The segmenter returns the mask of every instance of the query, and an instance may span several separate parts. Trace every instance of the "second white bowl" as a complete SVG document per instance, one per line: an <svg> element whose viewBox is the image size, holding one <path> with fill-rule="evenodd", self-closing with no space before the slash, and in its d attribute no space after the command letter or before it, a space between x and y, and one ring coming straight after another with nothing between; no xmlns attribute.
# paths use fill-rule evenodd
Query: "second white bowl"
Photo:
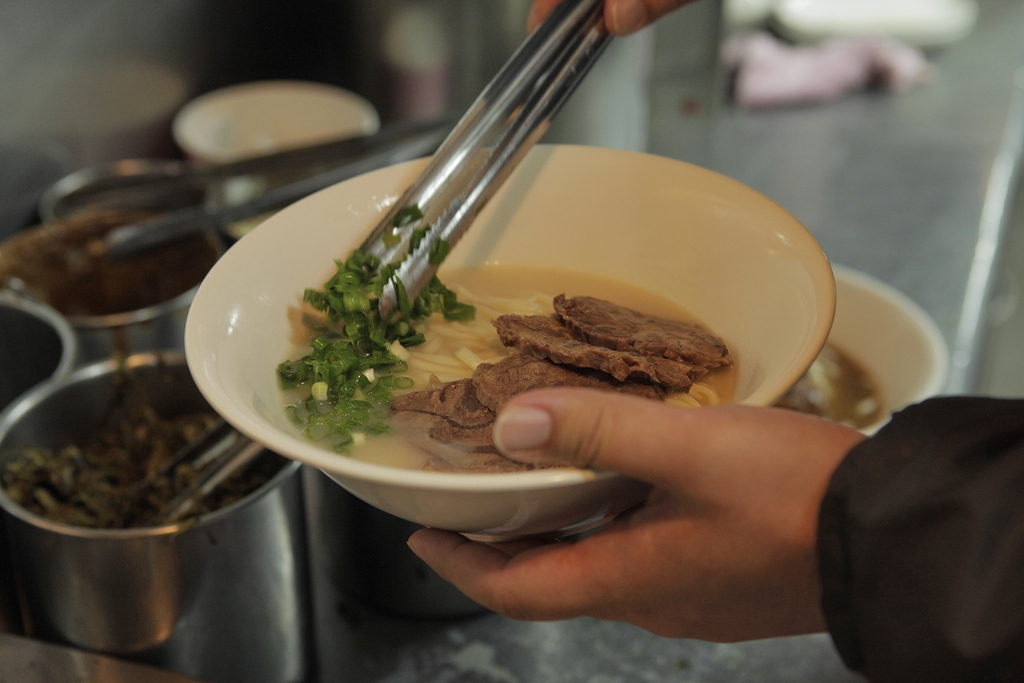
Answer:
<svg viewBox="0 0 1024 683"><path fill-rule="evenodd" d="M932 318L911 299L893 287L858 270L834 265L837 299L835 317L828 341L849 355L875 379L881 390L884 415L876 422L863 428L866 433L874 433L886 423L893 412L941 392L947 379L949 360L948 348L944 338Z"/></svg>
<svg viewBox="0 0 1024 683"><path fill-rule="evenodd" d="M223 163L332 140L375 133L379 127L378 113L371 103L357 94L328 84L300 81L259 81L230 86L207 93L187 103L174 118L172 130L175 141L189 157L197 160Z"/></svg>

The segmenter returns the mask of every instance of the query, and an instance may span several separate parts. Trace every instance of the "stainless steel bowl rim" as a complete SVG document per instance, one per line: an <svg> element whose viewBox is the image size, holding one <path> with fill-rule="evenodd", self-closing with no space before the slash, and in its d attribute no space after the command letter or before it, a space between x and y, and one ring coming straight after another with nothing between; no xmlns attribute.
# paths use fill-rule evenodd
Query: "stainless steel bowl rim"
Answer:
<svg viewBox="0 0 1024 683"><path fill-rule="evenodd" d="M61 359L50 378L62 378L68 375L74 366L78 355L78 342L69 320L49 305L32 299L10 290L0 290L0 305L18 309L38 318L52 327L59 337L62 345Z"/></svg>
<svg viewBox="0 0 1024 683"><path fill-rule="evenodd" d="M123 529L98 529L69 525L49 520L22 507L7 496L4 487L0 485L0 508L24 522L52 532L81 538L103 540L124 540L171 535L213 524L240 507L252 504L278 487L283 480L289 477L303 465L297 461L290 461L275 476L255 491L228 505L189 521L154 527ZM0 444L14 424L24 415L50 396L73 384L116 372L121 365L115 360L105 360L83 366L65 377L48 380L25 393L0 414ZM185 365L184 355L179 352L150 352L132 355L123 361L123 365L131 368L158 365Z"/></svg>
<svg viewBox="0 0 1024 683"><path fill-rule="evenodd" d="M85 316L67 316L68 321L75 327L85 329L103 329L119 327L146 322L160 317L177 310L187 308L194 297L201 283L201 281L191 288L171 299L141 309L105 315Z"/></svg>
<svg viewBox="0 0 1024 683"><path fill-rule="evenodd" d="M163 175L171 177L181 175L189 166L188 162L166 159L127 159L108 164L77 170L60 179L46 190L40 198L37 209L44 223L60 219L56 210L59 204L65 197L98 180L109 177L122 177L136 175Z"/></svg>

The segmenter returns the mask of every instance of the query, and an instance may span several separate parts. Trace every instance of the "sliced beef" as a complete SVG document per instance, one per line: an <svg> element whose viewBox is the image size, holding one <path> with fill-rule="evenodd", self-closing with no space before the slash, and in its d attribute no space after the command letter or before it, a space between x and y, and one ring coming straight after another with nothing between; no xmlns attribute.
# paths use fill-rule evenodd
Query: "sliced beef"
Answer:
<svg viewBox="0 0 1024 683"><path fill-rule="evenodd" d="M732 360L725 343L716 336L695 325L648 315L604 300L582 296L566 299L561 294L554 299L554 309L560 320L583 340L599 346L622 351L632 351L648 356L676 359L701 367L710 369L731 364Z"/></svg>
<svg viewBox="0 0 1024 683"><path fill-rule="evenodd" d="M647 315L591 297L558 298L553 302L557 316L504 315L493 321L502 343L520 350L496 363L480 363L471 377L395 398L391 405L393 430L430 454L429 470L471 472L511 472L532 468L504 458L493 444L492 432L497 410L516 394L535 389L553 387L579 387L614 391L662 401L669 391L686 390L709 369L732 363L723 341L697 326Z"/></svg>
<svg viewBox="0 0 1024 683"><path fill-rule="evenodd" d="M395 432L421 448L431 457L426 469L433 471L495 473L528 470L534 467L510 460L501 455L493 444L492 431L495 413L478 401L474 382L470 378L441 385L433 389L416 392L397 397L391 403L392 418L391 424Z"/></svg>
<svg viewBox="0 0 1024 683"><path fill-rule="evenodd" d="M672 390L685 391L707 371L703 368L679 360L657 356L649 356L630 350L619 350L589 343L580 339L577 334L552 316L503 315L493 321L499 337L504 345L514 347L536 357L549 359L555 363L603 371L621 382L627 381L652 382Z"/></svg>
<svg viewBox="0 0 1024 683"><path fill-rule="evenodd" d="M481 404L477 397L474 382L470 379L464 379L442 385L434 389L416 392L397 397L391 402L392 425L398 432L407 433L407 427L427 433L430 438L446 442L456 442L471 448L493 449L491 431L495 416L495 412Z"/></svg>
<svg viewBox="0 0 1024 683"><path fill-rule="evenodd" d="M507 400L520 393L534 389L553 387L579 387L615 391L659 400L665 397L665 389L648 384L620 382L608 375L597 371L564 366L524 353L517 353L509 356L495 364L481 363L474 372L472 379L476 386L476 396L481 404L493 410L500 408Z"/></svg>

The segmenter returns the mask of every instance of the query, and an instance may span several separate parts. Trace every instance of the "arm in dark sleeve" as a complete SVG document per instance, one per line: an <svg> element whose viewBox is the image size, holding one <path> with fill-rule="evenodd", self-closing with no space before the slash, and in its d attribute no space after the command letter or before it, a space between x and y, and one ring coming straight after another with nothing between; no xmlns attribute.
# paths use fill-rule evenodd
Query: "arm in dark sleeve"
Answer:
<svg viewBox="0 0 1024 683"><path fill-rule="evenodd" d="M845 662L875 683L1024 682L1024 400L946 397L930 400L899 412L885 428L853 449L835 473L820 512L819 547L824 609L832 637Z"/></svg>

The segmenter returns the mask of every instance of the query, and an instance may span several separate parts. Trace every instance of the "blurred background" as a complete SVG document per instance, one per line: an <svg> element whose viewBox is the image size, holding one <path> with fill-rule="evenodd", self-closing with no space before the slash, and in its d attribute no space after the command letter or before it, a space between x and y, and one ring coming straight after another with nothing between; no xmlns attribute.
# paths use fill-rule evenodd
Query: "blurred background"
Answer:
<svg viewBox="0 0 1024 683"><path fill-rule="evenodd" d="M524 38L529 0L311 0L291 7L271 2L164 0L140 3L129 0L11 0L0 5L0 219L7 225L32 222L33 195L69 171L128 157L181 157L170 136L170 122L177 111L196 95L232 84L279 79L310 81L340 86L362 95L376 108L383 123L426 118L464 110ZM720 1L706 0L660 24L655 32L649 30L614 45L574 101L579 115L562 117L550 139L646 149L651 78L691 79L698 101L706 96L715 73ZM710 102L693 105L704 113Z"/></svg>

